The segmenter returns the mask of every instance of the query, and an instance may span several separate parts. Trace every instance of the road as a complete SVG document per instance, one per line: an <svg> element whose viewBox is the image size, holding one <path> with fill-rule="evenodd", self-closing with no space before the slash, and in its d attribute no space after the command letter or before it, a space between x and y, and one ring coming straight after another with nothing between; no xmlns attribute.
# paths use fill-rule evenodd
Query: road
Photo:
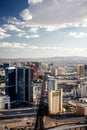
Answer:
<svg viewBox="0 0 87 130"><path fill-rule="evenodd" d="M15 109L5 110L0 112L0 120L10 119L17 118L30 117L36 117L37 111L37 107L33 106L35 107L25 108Z"/></svg>
<svg viewBox="0 0 87 130"><path fill-rule="evenodd" d="M2 126L6 124L9 128L13 127L14 125L14 127L21 126L30 126L28 124L26 125L27 122L35 123L36 119L36 116L38 107L34 106L33 106L29 108L12 109L8 110L0 111L0 129L1 130L2 127L4 127Z"/></svg>

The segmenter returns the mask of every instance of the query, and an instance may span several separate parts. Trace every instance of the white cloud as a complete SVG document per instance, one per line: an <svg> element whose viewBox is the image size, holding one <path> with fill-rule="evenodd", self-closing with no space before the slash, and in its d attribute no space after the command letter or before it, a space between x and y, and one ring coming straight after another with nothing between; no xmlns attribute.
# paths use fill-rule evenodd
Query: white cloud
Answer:
<svg viewBox="0 0 87 130"><path fill-rule="evenodd" d="M46 26L46 31L52 32L53 31L57 31L58 29L58 27L52 26L48 26L47 28Z"/></svg>
<svg viewBox="0 0 87 130"><path fill-rule="evenodd" d="M11 57L11 58L16 56L19 57L24 57L28 56L29 59L29 56L27 55L30 55L30 57L45 57L50 56L48 57L53 56L68 56L66 55L73 56L83 56L87 55L87 47L81 47L83 48L79 47L81 48L77 47L71 48L67 47L63 48L65 47L51 46L42 46L32 45L24 43L16 43L4 42L0 42L0 48L4 50L2 51L5 52L1 54L1 56L5 57L7 56L8 58L8 55L4 55L4 53L7 52L5 51L9 49L9 57ZM24 49L21 51L20 52L19 54L19 49ZM5 48L7 49L4 49ZM10 53L11 52L13 53Z"/></svg>
<svg viewBox="0 0 87 130"><path fill-rule="evenodd" d="M10 37L12 36L9 34L8 34L1 32L0 35L0 39L2 39Z"/></svg>
<svg viewBox="0 0 87 130"><path fill-rule="evenodd" d="M63 49L61 47L51 46L35 46L29 45L28 48L31 49L38 50L36 49L41 50L58 50Z"/></svg>
<svg viewBox="0 0 87 130"><path fill-rule="evenodd" d="M22 32L22 30L18 28L14 25L8 24L4 24L6 25L3 25L4 28L7 32L9 30L18 32Z"/></svg>
<svg viewBox="0 0 87 130"><path fill-rule="evenodd" d="M29 6L29 7L24 10L20 13L20 15L24 21L21 21L15 18L16 17L11 18L11 16L8 20L8 23L18 25L24 28L27 27L33 27L33 28L37 26L40 27L41 25L44 29L44 26L46 26L46 31L55 31L62 28L73 27L87 27L87 1L85 0L82 1L78 0L46 0L28 0ZM14 30L21 31L17 29L16 29ZM35 30L31 30L32 32ZM31 4L29 3L33 3L33 4ZM38 4L39 3L41 3L42 4ZM37 4L34 4L35 3L37 3Z"/></svg>
<svg viewBox="0 0 87 130"><path fill-rule="evenodd" d="M28 0L29 5L30 4L34 4L42 2L44 0Z"/></svg>
<svg viewBox="0 0 87 130"><path fill-rule="evenodd" d="M19 33L17 36L19 37L23 37L27 34L24 32Z"/></svg>
<svg viewBox="0 0 87 130"><path fill-rule="evenodd" d="M0 33L3 32L3 33L6 32L3 28L0 28Z"/></svg>
<svg viewBox="0 0 87 130"><path fill-rule="evenodd" d="M86 19L87 9L87 1L85 0L28 0L29 6L28 8L23 11L22 10L21 16L23 19L23 20L27 21L31 20L32 23L39 24L44 25L42 24L46 25L57 24L57 25L67 23L81 23ZM38 4L38 3L42 3L40 4ZM36 3L37 3L36 5L35 3ZM31 3L33 4L30 4Z"/></svg>
<svg viewBox="0 0 87 130"><path fill-rule="evenodd" d="M25 48L27 45L24 43L16 43L4 42L0 42L0 48Z"/></svg>
<svg viewBox="0 0 87 130"><path fill-rule="evenodd" d="M0 44L0 48L8 47L12 47L12 44L8 42L1 42Z"/></svg>
<svg viewBox="0 0 87 130"><path fill-rule="evenodd" d="M30 32L37 33L38 32L38 28L37 27L33 27L28 31Z"/></svg>
<svg viewBox="0 0 87 130"><path fill-rule="evenodd" d="M23 19L23 20L27 21L32 20L32 15L30 13L29 9L27 9L23 10L20 14L20 15Z"/></svg>
<svg viewBox="0 0 87 130"><path fill-rule="evenodd" d="M81 32L79 33L75 32L71 32L67 35L70 37L78 38L82 38L87 37L87 33Z"/></svg>
<svg viewBox="0 0 87 130"><path fill-rule="evenodd" d="M28 35L24 37L29 38L39 38L41 36L37 35L29 35L28 37Z"/></svg>
<svg viewBox="0 0 87 130"><path fill-rule="evenodd" d="M15 24L12 26L14 26L18 29L14 29L20 32L24 32L23 29L27 30L25 29L27 28L30 30L27 32L38 33L38 31L41 27L41 30L43 28L47 30L45 31L53 32L51 31L55 31L66 28L73 28L74 27L75 28L84 27L82 28L87 27L87 23L86 20L83 19L82 21L76 22L73 23L73 21L71 22L62 23L52 24L47 24L43 23L45 24L37 23L39 24L35 23L32 23L32 20L31 22L29 21L20 21L13 17L14 18L10 18L9 17L8 22L10 25ZM9 26L8 28L10 29Z"/></svg>
<svg viewBox="0 0 87 130"><path fill-rule="evenodd" d="M19 25L21 21L19 20L15 17L10 17L4 21L7 21L8 24L12 24Z"/></svg>
<svg viewBox="0 0 87 130"><path fill-rule="evenodd" d="M11 34L7 34L5 30L1 28L0 29L0 39L8 38L11 37Z"/></svg>

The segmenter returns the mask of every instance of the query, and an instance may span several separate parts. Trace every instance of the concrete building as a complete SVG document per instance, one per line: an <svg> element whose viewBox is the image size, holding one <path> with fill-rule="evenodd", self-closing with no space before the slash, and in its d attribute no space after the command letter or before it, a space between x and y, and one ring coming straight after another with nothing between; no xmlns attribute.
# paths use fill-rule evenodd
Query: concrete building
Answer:
<svg viewBox="0 0 87 130"><path fill-rule="evenodd" d="M87 116L87 104L82 103L84 104L80 103L77 103L79 104L76 104L76 112L77 114Z"/></svg>
<svg viewBox="0 0 87 130"><path fill-rule="evenodd" d="M78 87L73 89L73 97L75 98L78 97L76 98L83 97L87 97L87 83L86 79L83 79L78 85Z"/></svg>
<svg viewBox="0 0 87 130"><path fill-rule="evenodd" d="M64 75L65 73L65 68L58 68L58 75Z"/></svg>
<svg viewBox="0 0 87 130"><path fill-rule="evenodd" d="M6 109L10 109L10 97L6 95L0 94L0 110Z"/></svg>
<svg viewBox="0 0 87 130"><path fill-rule="evenodd" d="M33 100L33 69L29 67L7 67L5 73L6 71L6 84L5 91L6 95L10 96L11 102L15 101L22 102L32 102Z"/></svg>
<svg viewBox="0 0 87 130"><path fill-rule="evenodd" d="M87 97L87 81L86 81L84 83L83 81L80 85L81 89L81 97Z"/></svg>
<svg viewBox="0 0 87 130"><path fill-rule="evenodd" d="M58 89L60 90L52 90L48 91L48 104L49 114L54 114L52 115L58 114L62 112L62 89Z"/></svg>
<svg viewBox="0 0 87 130"><path fill-rule="evenodd" d="M41 96L41 88L42 84L40 83L34 83L33 86L33 102L36 104L38 104Z"/></svg>
<svg viewBox="0 0 87 130"><path fill-rule="evenodd" d="M64 75L65 73L65 68L62 68L58 67L60 68L54 67L56 68L52 68L51 71L51 75L56 76Z"/></svg>
<svg viewBox="0 0 87 130"><path fill-rule="evenodd" d="M52 68L51 71L51 75L53 76L57 76L58 74L58 69L56 68Z"/></svg>
<svg viewBox="0 0 87 130"><path fill-rule="evenodd" d="M85 76L84 65L79 64L78 67L78 76L80 77L84 77Z"/></svg>

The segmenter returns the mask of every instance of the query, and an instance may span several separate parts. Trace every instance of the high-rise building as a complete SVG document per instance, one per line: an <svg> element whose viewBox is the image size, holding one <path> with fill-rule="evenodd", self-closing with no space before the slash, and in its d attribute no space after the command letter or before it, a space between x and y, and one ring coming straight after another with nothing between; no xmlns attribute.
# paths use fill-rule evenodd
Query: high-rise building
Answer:
<svg viewBox="0 0 87 130"><path fill-rule="evenodd" d="M84 77L85 75L84 69L84 65L79 64L78 67L78 76L80 77Z"/></svg>
<svg viewBox="0 0 87 130"><path fill-rule="evenodd" d="M86 72L87 70L87 65L85 63L84 68Z"/></svg>
<svg viewBox="0 0 87 130"><path fill-rule="evenodd" d="M84 98L82 97L87 97L87 78L84 78L83 80L82 78L78 85L78 87L73 89L73 97L76 98L82 98L80 97Z"/></svg>
<svg viewBox="0 0 87 130"><path fill-rule="evenodd" d="M38 79L38 69L37 65L33 64L28 65L34 69L34 78L33 78L36 82Z"/></svg>
<svg viewBox="0 0 87 130"><path fill-rule="evenodd" d="M7 67L5 71L6 75L6 86L5 91L6 95L10 96L11 101L27 102L32 102L33 100L33 69L29 67L8 67L8 69Z"/></svg>
<svg viewBox="0 0 87 130"><path fill-rule="evenodd" d="M53 78L49 78L48 81L48 90L57 90L58 88L57 79Z"/></svg>
<svg viewBox="0 0 87 130"><path fill-rule="evenodd" d="M86 64L84 65L85 77L87 77L87 65Z"/></svg>
<svg viewBox="0 0 87 130"><path fill-rule="evenodd" d="M57 89L59 90L52 90L48 91L48 104L49 114L54 114L52 115L57 114L62 112L62 89Z"/></svg>
<svg viewBox="0 0 87 130"><path fill-rule="evenodd" d="M4 68L9 67L9 63L4 63L3 65L3 69L6 69Z"/></svg>
<svg viewBox="0 0 87 130"><path fill-rule="evenodd" d="M87 97L87 81L84 81L80 83L80 85L81 97Z"/></svg>

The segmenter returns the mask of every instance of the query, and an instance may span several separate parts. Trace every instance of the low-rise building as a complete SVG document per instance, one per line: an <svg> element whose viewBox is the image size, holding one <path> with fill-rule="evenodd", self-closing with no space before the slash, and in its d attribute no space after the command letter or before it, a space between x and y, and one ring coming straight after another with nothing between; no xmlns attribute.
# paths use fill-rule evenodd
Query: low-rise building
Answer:
<svg viewBox="0 0 87 130"><path fill-rule="evenodd" d="M81 78L79 85L78 83L78 87L73 89L73 96L74 98L78 98L82 97L80 98L87 97L87 78L83 78L82 80Z"/></svg>
<svg viewBox="0 0 87 130"><path fill-rule="evenodd" d="M87 104L81 103L77 103L76 106L76 112L77 114L87 116Z"/></svg>
<svg viewBox="0 0 87 130"><path fill-rule="evenodd" d="M10 109L10 97L6 95L0 94L0 110L6 109Z"/></svg>

